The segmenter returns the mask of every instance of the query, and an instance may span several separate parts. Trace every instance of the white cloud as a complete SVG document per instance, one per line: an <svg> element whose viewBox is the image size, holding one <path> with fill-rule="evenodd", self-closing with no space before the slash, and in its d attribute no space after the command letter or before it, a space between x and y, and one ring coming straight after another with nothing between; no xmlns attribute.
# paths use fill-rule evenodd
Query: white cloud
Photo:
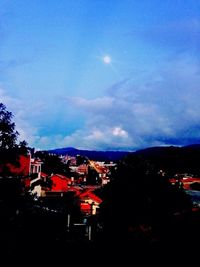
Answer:
<svg viewBox="0 0 200 267"><path fill-rule="evenodd" d="M105 133L104 133L101 131L97 129L95 129L91 132L92 133L85 137L87 140L101 140L105 138Z"/></svg>
<svg viewBox="0 0 200 267"><path fill-rule="evenodd" d="M81 97L67 97L66 99L67 103L71 104L72 105L76 106L83 109L87 111L88 110L98 111L105 108L105 109L110 108L113 106L113 98L109 96L105 96L101 98L89 99L88 99Z"/></svg>
<svg viewBox="0 0 200 267"><path fill-rule="evenodd" d="M115 127L112 132L112 133L114 136L123 137L128 137L128 133L124 130L120 128L122 127Z"/></svg>
<svg viewBox="0 0 200 267"><path fill-rule="evenodd" d="M89 100L83 98L78 103L70 103L81 111L87 108L86 121L85 129L81 134L86 138L79 138L80 143L90 147L93 145L101 148L114 147L112 148L125 147L140 148L149 146L158 145L185 144L198 140L200 129L200 107L199 103L200 99L200 92L199 88L200 80L200 64L196 59L185 54L179 55L168 63L162 65L162 67L150 76L137 81L129 79L120 82L107 90L107 95L101 98ZM109 99L109 104L103 107L104 99ZM98 103L100 108L97 109L92 103Z"/></svg>
<svg viewBox="0 0 200 267"><path fill-rule="evenodd" d="M39 137L38 138L38 133L39 129L36 124L34 124L33 120L32 120L35 115L35 117L39 116L38 107L39 107L39 103L37 103L32 106L23 102L20 99L9 96L4 89L0 88L0 98L2 103L6 106L7 110L12 112L13 116L13 121L15 122L16 128L20 135L19 136L19 141L23 141L23 140L27 141L30 146L33 146Z"/></svg>
<svg viewBox="0 0 200 267"><path fill-rule="evenodd" d="M42 149L46 149L71 146L84 149L97 149L101 150L110 149L137 149L150 146L159 145L185 144L193 142L199 142L200 134L200 107L199 103L200 99L200 64L196 58L184 54L173 59L168 63L163 65L154 73L145 77L144 73L141 79L126 79L114 85L106 91L104 96L91 99L80 97L70 97L64 98L70 108L70 115L75 109L77 116L71 119L64 105L59 107L51 108L49 103L45 106L42 102L38 103L24 103L20 100L9 96L5 90L0 89L0 97L2 102L6 104L7 108L15 115L14 120L21 135L20 138L28 141L29 145ZM76 118L79 119L80 115L83 120L82 126L74 127L73 132L65 132L62 127L57 127L66 117L70 128L75 122ZM59 115L55 112L57 108L61 109ZM48 126L50 116L51 118L51 128Z"/></svg>

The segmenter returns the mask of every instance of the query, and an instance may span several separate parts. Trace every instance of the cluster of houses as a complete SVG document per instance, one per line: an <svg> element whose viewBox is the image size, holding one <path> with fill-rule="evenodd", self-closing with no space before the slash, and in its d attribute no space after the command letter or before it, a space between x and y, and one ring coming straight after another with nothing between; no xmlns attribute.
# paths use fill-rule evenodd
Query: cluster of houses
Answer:
<svg viewBox="0 0 200 267"><path fill-rule="evenodd" d="M169 180L172 185L176 186L185 190L192 190L197 189L195 190L200 190L200 178L198 177L193 177L193 175L183 174L176 174L173 178L169 179Z"/></svg>
<svg viewBox="0 0 200 267"><path fill-rule="evenodd" d="M95 190L107 184L110 180L109 176L110 174L110 167L116 166L112 162L106 165L104 162L99 162L88 160L87 163L83 162L83 163L77 166L76 159L75 157L66 157L65 158L67 164L66 158L71 161L69 167L71 176L67 177L63 174L55 173L48 175L42 171L42 167L43 163L40 159L33 158L29 155L25 156L21 155L19 158L19 162L18 166L7 164L11 172L22 177L23 190L30 193L36 199L48 197L61 197L65 194L69 192L73 192L75 197L79 198L80 208L82 213L88 215L96 215L102 200L100 197L95 194ZM90 184L87 180L88 177L89 169L94 171L95 175L93 178L95 179L95 182Z"/></svg>
<svg viewBox="0 0 200 267"><path fill-rule="evenodd" d="M76 200L77 198L78 200L79 207L84 219L81 223L73 223L73 227L84 227L85 235L90 240L92 240L92 236L98 227L92 224L90 220L92 218L94 219L98 213L102 199L96 194L96 190L104 186L109 183L112 172L112 169L116 167L116 164L112 162L107 163L86 159L88 160L77 163L76 157L66 156L62 158L63 163L68 165L70 171L68 176L58 173L47 174L43 172L43 162L38 158L32 158L30 154L27 155L20 155L17 165L9 163L5 165L15 176L19 176L21 181L23 192L32 195L35 200L48 200L49 198L57 202L60 198L65 201L64 195L65 197L70 191ZM188 190L194 189L194 184L196 189L200 191L200 178L196 178L191 175L185 175L176 174L173 179L169 179L172 185ZM70 214L67 214L67 222L68 228L72 219ZM160 173L164 176L165 174L161 169ZM47 207L43 206L42 208L50 209ZM0 173L2 167L0 164Z"/></svg>

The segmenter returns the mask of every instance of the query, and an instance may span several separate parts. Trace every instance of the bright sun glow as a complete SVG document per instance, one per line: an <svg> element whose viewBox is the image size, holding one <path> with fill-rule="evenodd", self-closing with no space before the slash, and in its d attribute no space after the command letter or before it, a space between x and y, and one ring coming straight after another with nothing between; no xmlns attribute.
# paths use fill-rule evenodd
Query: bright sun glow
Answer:
<svg viewBox="0 0 200 267"><path fill-rule="evenodd" d="M107 55L103 57L103 62L106 64L110 64L111 62L111 57Z"/></svg>

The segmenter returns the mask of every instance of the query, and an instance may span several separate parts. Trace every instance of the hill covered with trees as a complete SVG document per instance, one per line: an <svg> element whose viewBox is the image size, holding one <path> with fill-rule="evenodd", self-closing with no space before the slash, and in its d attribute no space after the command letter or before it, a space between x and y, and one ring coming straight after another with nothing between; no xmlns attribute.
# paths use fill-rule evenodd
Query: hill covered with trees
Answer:
<svg viewBox="0 0 200 267"><path fill-rule="evenodd" d="M58 155L65 155L74 156L78 155L87 157L90 159L100 161L116 161L121 159L125 156L131 152L123 151L104 151L86 150L82 150L71 147L67 147L69 148L60 148L56 149L48 150L48 153L50 153Z"/></svg>
<svg viewBox="0 0 200 267"><path fill-rule="evenodd" d="M126 151L103 151L81 150L72 147L64 148L60 148L46 151L46 152L58 155L67 155L74 156L79 155L87 157L90 159L102 161L116 161L123 160L126 156L131 155L136 158L140 158L141 160L148 161L159 169L165 171L169 176L178 173L189 173L195 176L200 176L200 169L199 165L200 153L200 144L194 144L187 146L179 147L175 146L157 147L152 147L140 150L134 152Z"/></svg>
<svg viewBox="0 0 200 267"><path fill-rule="evenodd" d="M199 177L200 173L200 167L199 163L200 155L200 144L195 144L193 145L186 146L180 147L173 146L165 147L154 147L136 151L133 155L142 159L148 161L153 165L160 169L164 170L167 174L172 175L176 173L189 173Z"/></svg>

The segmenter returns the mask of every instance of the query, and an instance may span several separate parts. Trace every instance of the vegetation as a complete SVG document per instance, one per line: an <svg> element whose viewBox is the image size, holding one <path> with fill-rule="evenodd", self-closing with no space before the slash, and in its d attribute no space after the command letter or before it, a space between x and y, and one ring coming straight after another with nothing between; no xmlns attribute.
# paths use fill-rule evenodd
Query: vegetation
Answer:
<svg viewBox="0 0 200 267"><path fill-rule="evenodd" d="M66 174L68 173L68 166L62 163L61 158L57 155L48 153L47 151L37 151L34 156L36 157L34 158L38 158L43 161L42 170L43 172L50 175L51 174L53 173Z"/></svg>
<svg viewBox="0 0 200 267"><path fill-rule="evenodd" d="M14 148L16 144L17 138L19 134L15 129L15 123L13 122L12 121L13 114L10 112L6 110L6 106L2 103L0 103L0 149L5 149Z"/></svg>
<svg viewBox="0 0 200 267"><path fill-rule="evenodd" d="M17 143L17 141L19 134L15 129L15 124L12 120L13 116L12 112L7 111L6 106L2 103L0 103L0 160L2 168L0 168L1 175L5 176L9 174L9 171L5 164L9 162L10 163L17 165L18 163L18 156L21 154L25 155L26 154L28 150L26 141L24 141Z"/></svg>
<svg viewBox="0 0 200 267"><path fill-rule="evenodd" d="M100 218L104 228L104 237L118 243L121 242L137 244L137 246L151 243L157 240L157 241L169 232L169 225L173 225L174 214L181 212L190 211L192 206L189 198L181 189L174 187L168 182L167 178L161 175L156 167L144 160L139 156L133 154L128 156L120 162L116 171L110 184L105 187L101 193L103 198L100 211Z"/></svg>
<svg viewBox="0 0 200 267"><path fill-rule="evenodd" d="M68 231L69 215L72 223L82 220L78 199L73 192L68 192L61 197L48 197L35 201L28 195L21 195L20 180L1 178L0 183L0 210L2 218L0 222L0 241L9 243L9 249L4 249L5 253L16 250L16 255L24 251L29 255L30 251L40 246L38 251L44 251L48 255L58 250L56 254L61 255L59 250L63 249L63 256L67 251L76 255L82 251L83 256L90 251L90 255L97 252L96 256L99 257L98 251L102 251L102 240L104 252L110 249L128 249L136 255L137 251L133 247L145 249L166 243L170 250L176 250L180 247L184 248L184 244L196 242L200 237L199 225L200 219L200 212L192 213L192 205L189 197L182 189L170 184L167 178L178 172L186 172L190 171L198 174L199 147L182 149L171 147L148 149L127 155L112 171L112 178L109 184L96 191L103 200L100 209L99 217L90 217L94 225L98 225L97 233L92 252L89 244L77 244L73 238ZM0 102L0 163L12 162L16 164L18 155L27 153L27 145L25 141L17 143L18 133L15 129L12 113L7 111L5 106ZM63 164L59 156L40 151L35 153L35 157L40 158L43 162L42 170L47 174L58 173L67 175L69 171L68 166ZM89 167L89 179L95 183L97 173ZM81 155L77 158L78 165L85 163L85 157ZM11 231L10 240L17 240L22 247L15 245L15 242L9 242L9 235ZM5 168L1 170L1 176L6 176L8 172ZM193 184L193 188L199 190L199 184ZM187 160L188 154L193 160ZM163 175L162 169L168 176Z"/></svg>
<svg viewBox="0 0 200 267"><path fill-rule="evenodd" d="M155 166L160 169L164 170L168 177L172 178L175 174L179 173L181 174L185 173L192 174L197 177L200 176L199 160L200 154L200 145L196 144L198 145L194 145L182 147L168 146L170 147L155 147L149 148L135 152L134 154L140 157L144 160L148 161Z"/></svg>

